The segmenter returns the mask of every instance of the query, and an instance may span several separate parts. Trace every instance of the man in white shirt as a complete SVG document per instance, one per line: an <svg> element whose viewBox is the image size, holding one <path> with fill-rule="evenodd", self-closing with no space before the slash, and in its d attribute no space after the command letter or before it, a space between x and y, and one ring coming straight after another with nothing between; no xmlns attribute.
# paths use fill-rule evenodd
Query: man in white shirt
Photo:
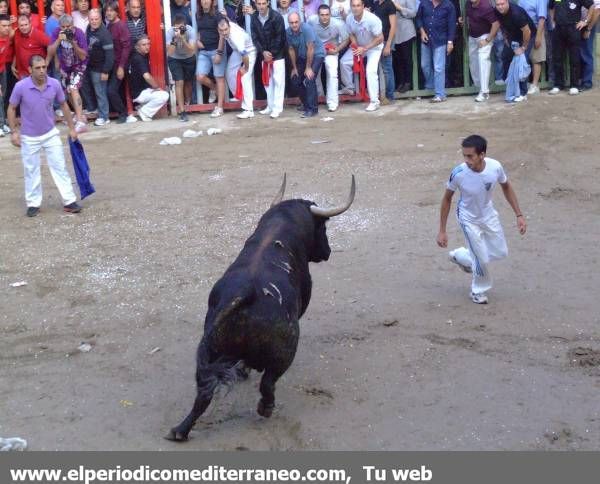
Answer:
<svg viewBox="0 0 600 484"><path fill-rule="evenodd" d="M492 201L493 188L499 183L506 199L514 211L517 219L517 227L522 236L526 231L526 221L518 205L517 197L500 163L493 159L485 157L487 148L487 141L479 135L470 135L462 141L462 151L465 162L455 167L451 174L441 203L439 231L436 244L445 249L448 244L446 225L453 195L456 190L460 190L460 198L457 208L457 218L464 235L468 248L461 247L449 252L451 262L456 263L464 272L472 273L471 298L475 304L485 304L489 301L485 293L493 286L488 266L490 261L504 259L508 253L507 245L499 219L498 214L494 208Z"/></svg>
<svg viewBox="0 0 600 484"><path fill-rule="evenodd" d="M246 119L254 117L253 107L254 95L254 84L253 77L254 67L256 60L256 49L249 34L237 24L230 22L225 16L218 23L219 35L225 39L231 48L232 52L227 61L226 75L227 83L236 95L237 85L237 77L239 72L241 76L242 100L242 112L236 116L240 119Z"/></svg>
<svg viewBox="0 0 600 484"><path fill-rule="evenodd" d="M75 27L79 28L85 32L89 24L90 0L77 0L77 10L73 10L72 15Z"/></svg>
<svg viewBox="0 0 600 484"><path fill-rule="evenodd" d="M383 42L384 38L381 21L376 15L364 9L364 0L351 0L351 14L346 17L346 26L349 33L351 46L342 57L340 70L343 84L348 89L353 90L354 83L353 78L353 71L354 57L361 58L367 57L366 69L367 87L370 102L365 111L376 111L380 107L378 68L380 59L383 49Z"/></svg>
<svg viewBox="0 0 600 484"><path fill-rule="evenodd" d="M324 46L326 55L324 61L327 79L327 90L326 88L328 110L332 112L337 110L339 104L338 85L338 75L339 53L346 48L350 41L345 24L340 20L331 18L330 7L324 4L319 7L317 16L311 16L308 22L313 26L316 34L322 42Z"/></svg>

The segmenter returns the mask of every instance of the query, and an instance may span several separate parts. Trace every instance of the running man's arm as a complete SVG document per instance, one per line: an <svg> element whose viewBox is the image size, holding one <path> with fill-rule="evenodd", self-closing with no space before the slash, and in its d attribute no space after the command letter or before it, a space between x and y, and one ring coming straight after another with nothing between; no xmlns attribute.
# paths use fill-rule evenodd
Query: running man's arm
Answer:
<svg viewBox="0 0 600 484"><path fill-rule="evenodd" d="M437 238L437 245L443 248L447 247L448 243L448 238L446 230L447 221L449 213L451 206L452 198L454 194L454 190L446 189L443 196L441 204L440 213L440 225L439 232Z"/></svg>
<svg viewBox="0 0 600 484"><path fill-rule="evenodd" d="M526 231L526 222L524 217L520 209L517 198L516 194L509 181L505 183L500 183L505 197L508 202L514 211L517 218L517 226L519 231L521 235L524 235Z"/></svg>

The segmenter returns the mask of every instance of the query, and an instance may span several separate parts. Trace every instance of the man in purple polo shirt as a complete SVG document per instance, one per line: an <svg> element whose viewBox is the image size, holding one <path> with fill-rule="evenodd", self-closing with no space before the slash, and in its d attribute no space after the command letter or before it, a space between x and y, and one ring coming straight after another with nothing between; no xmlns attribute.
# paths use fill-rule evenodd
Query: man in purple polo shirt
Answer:
<svg viewBox="0 0 600 484"><path fill-rule="evenodd" d="M489 97L489 82L491 67L490 55L494 40L500 26L495 14L494 9L488 0L469 0L466 5L466 14L468 22L469 32L469 66L472 79L475 86L479 87L479 93L475 99L476 102L485 102ZM462 23L460 19L458 23Z"/></svg>
<svg viewBox="0 0 600 484"><path fill-rule="evenodd" d="M55 101L59 103L69 128L69 134L72 139L77 139L77 135L64 93L58 81L48 76L46 60L38 55L33 55L29 62L29 70L31 75L16 83L11 95L7 115L11 131L11 141L14 146L20 147L24 167L25 195L27 206L27 216L34 217L39 213L42 200L42 191L40 165L41 161L41 150L45 151L49 170L63 200L64 212L77 213L82 209L77 203L70 176L66 169L62 142L55 124L53 105ZM16 117L16 110L19 105L21 113L21 132L19 133Z"/></svg>

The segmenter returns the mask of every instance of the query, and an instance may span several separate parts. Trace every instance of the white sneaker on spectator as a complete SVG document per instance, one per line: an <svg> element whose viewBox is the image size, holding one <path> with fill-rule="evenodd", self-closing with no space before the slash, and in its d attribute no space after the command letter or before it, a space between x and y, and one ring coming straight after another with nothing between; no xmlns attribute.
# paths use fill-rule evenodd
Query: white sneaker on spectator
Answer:
<svg viewBox="0 0 600 484"><path fill-rule="evenodd" d="M280 114L280 112L276 112L274 111L272 112L271 112L270 116L272 119L276 119L279 118Z"/></svg>
<svg viewBox="0 0 600 484"><path fill-rule="evenodd" d="M138 121L137 117L133 115L129 114L126 119L126 123L134 123Z"/></svg>
<svg viewBox="0 0 600 484"><path fill-rule="evenodd" d="M572 95L576 95L580 93L579 89L575 87L571 87L569 90L569 94Z"/></svg>
<svg viewBox="0 0 600 484"><path fill-rule="evenodd" d="M216 102L217 96L215 91L214 90L210 90L209 94L208 103L212 103Z"/></svg>
<svg viewBox="0 0 600 484"><path fill-rule="evenodd" d="M355 94L353 89L348 87L344 87L338 91L338 94L345 95L353 95Z"/></svg>
<svg viewBox="0 0 600 484"><path fill-rule="evenodd" d="M56 109L54 112L56 117L62 117L60 118L64 117L64 114L62 110L60 109Z"/></svg>
<svg viewBox="0 0 600 484"><path fill-rule="evenodd" d="M4 131L2 130L0 130L0 137L4 137L5 135Z"/></svg>
<svg viewBox="0 0 600 484"><path fill-rule="evenodd" d="M4 133L5 134L10 134L11 132L11 130L9 126L5 124L4 124L2 128L2 130Z"/></svg>
<svg viewBox="0 0 600 484"><path fill-rule="evenodd" d="M488 299L485 293L471 293L471 298L474 303L479 304L486 304L488 303Z"/></svg>
<svg viewBox="0 0 600 484"><path fill-rule="evenodd" d="M365 111L370 112L372 112L378 110L380 106L380 103L378 102L370 102L366 108L365 107Z"/></svg>
<svg viewBox="0 0 600 484"><path fill-rule="evenodd" d="M98 109L89 111L85 109L82 112L83 115L88 116L97 116L98 114Z"/></svg>
<svg viewBox="0 0 600 484"><path fill-rule="evenodd" d="M534 94L538 94L540 91L540 90L538 86L534 84L530 84L527 94L530 95Z"/></svg>
<svg viewBox="0 0 600 484"><path fill-rule="evenodd" d="M110 119L98 118L94 121L94 125L97 126L104 126L110 123Z"/></svg>
<svg viewBox="0 0 600 484"><path fill-rule="evenodd" d="M560 88L558 87L554 87L547 93L551 95L555 95L559 93L560 93Z"/></svg>
<svg viewBox="0 0 600 484"><path fill-rule="evenodd" d="M82 133L86 131L87 131L87 125L85 122L81 121L77 121L75 124L75 131L78 133Z"/></svg>
<svg viewBox="0 0 600 484"><path fill-rule="evenodd" d="M331 112L335 112L338 108L338 106L336 105L329 105L328 107L328 111Z"/></svg>
<svg viewBox="0 0 600 484"><path fill-rule="evenodd" d="M224 114L223 109L217 106L218 107L215 107L210 115L211 118L214 118L222 116Z"/></svg>
<svg viewBox="0 0 600 484"><path fill-rule="evenodd" d="M495 85L501 86L506 84L506 82L504 80L500 79L499 80L495 80Z"/></svg>
<svg viewBox="0 0 600 484"><path fill-rule="evenodd" d="M484 102L488 100L489 98L489 94L487 93L480 93L476 96L475 101L476 102Z"/></svg>
<svg viewBox="0 0 600 484"><path fill-rule="evenodd" d="M527 101L527 95L522 95L515 97L513 100L513 102L517 103L525 101Z"/></svg>
<svg viewBox="0 0 600 484"><path fill-rule="evenodd" d="M264 109L259 111L260 114L263 115L267 115L271 114L271 109L267 107Z"/></svg>
<svg viewBox="0 0 600 484"><path fill-rule="evenodd" d="M245 110L238 114L237 113L237 118L240 119L246 119L253 118L254 116L254 112L252 111Z"/></svg>

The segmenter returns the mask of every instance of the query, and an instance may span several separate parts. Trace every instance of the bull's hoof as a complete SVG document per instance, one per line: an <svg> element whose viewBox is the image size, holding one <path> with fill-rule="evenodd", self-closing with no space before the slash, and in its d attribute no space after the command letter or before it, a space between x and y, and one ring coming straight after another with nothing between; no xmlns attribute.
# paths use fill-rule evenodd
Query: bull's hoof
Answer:
<svg viewBox="0 0 600 484"><path fill-rule="evenodd" d="M261 416L267 418L271 417L274 408L274 404L269 404L265 405L262 399L261 399L258 404L257 409L257 413Z"/></svg>
<svg viewBox="0 0 600 484"><path fill-rule="evenodd" d="M166 435L163 437L167 440L178 442L183 442L188 440L188 435L178 431L175 428L170 430L170 432Z"/></svg>

